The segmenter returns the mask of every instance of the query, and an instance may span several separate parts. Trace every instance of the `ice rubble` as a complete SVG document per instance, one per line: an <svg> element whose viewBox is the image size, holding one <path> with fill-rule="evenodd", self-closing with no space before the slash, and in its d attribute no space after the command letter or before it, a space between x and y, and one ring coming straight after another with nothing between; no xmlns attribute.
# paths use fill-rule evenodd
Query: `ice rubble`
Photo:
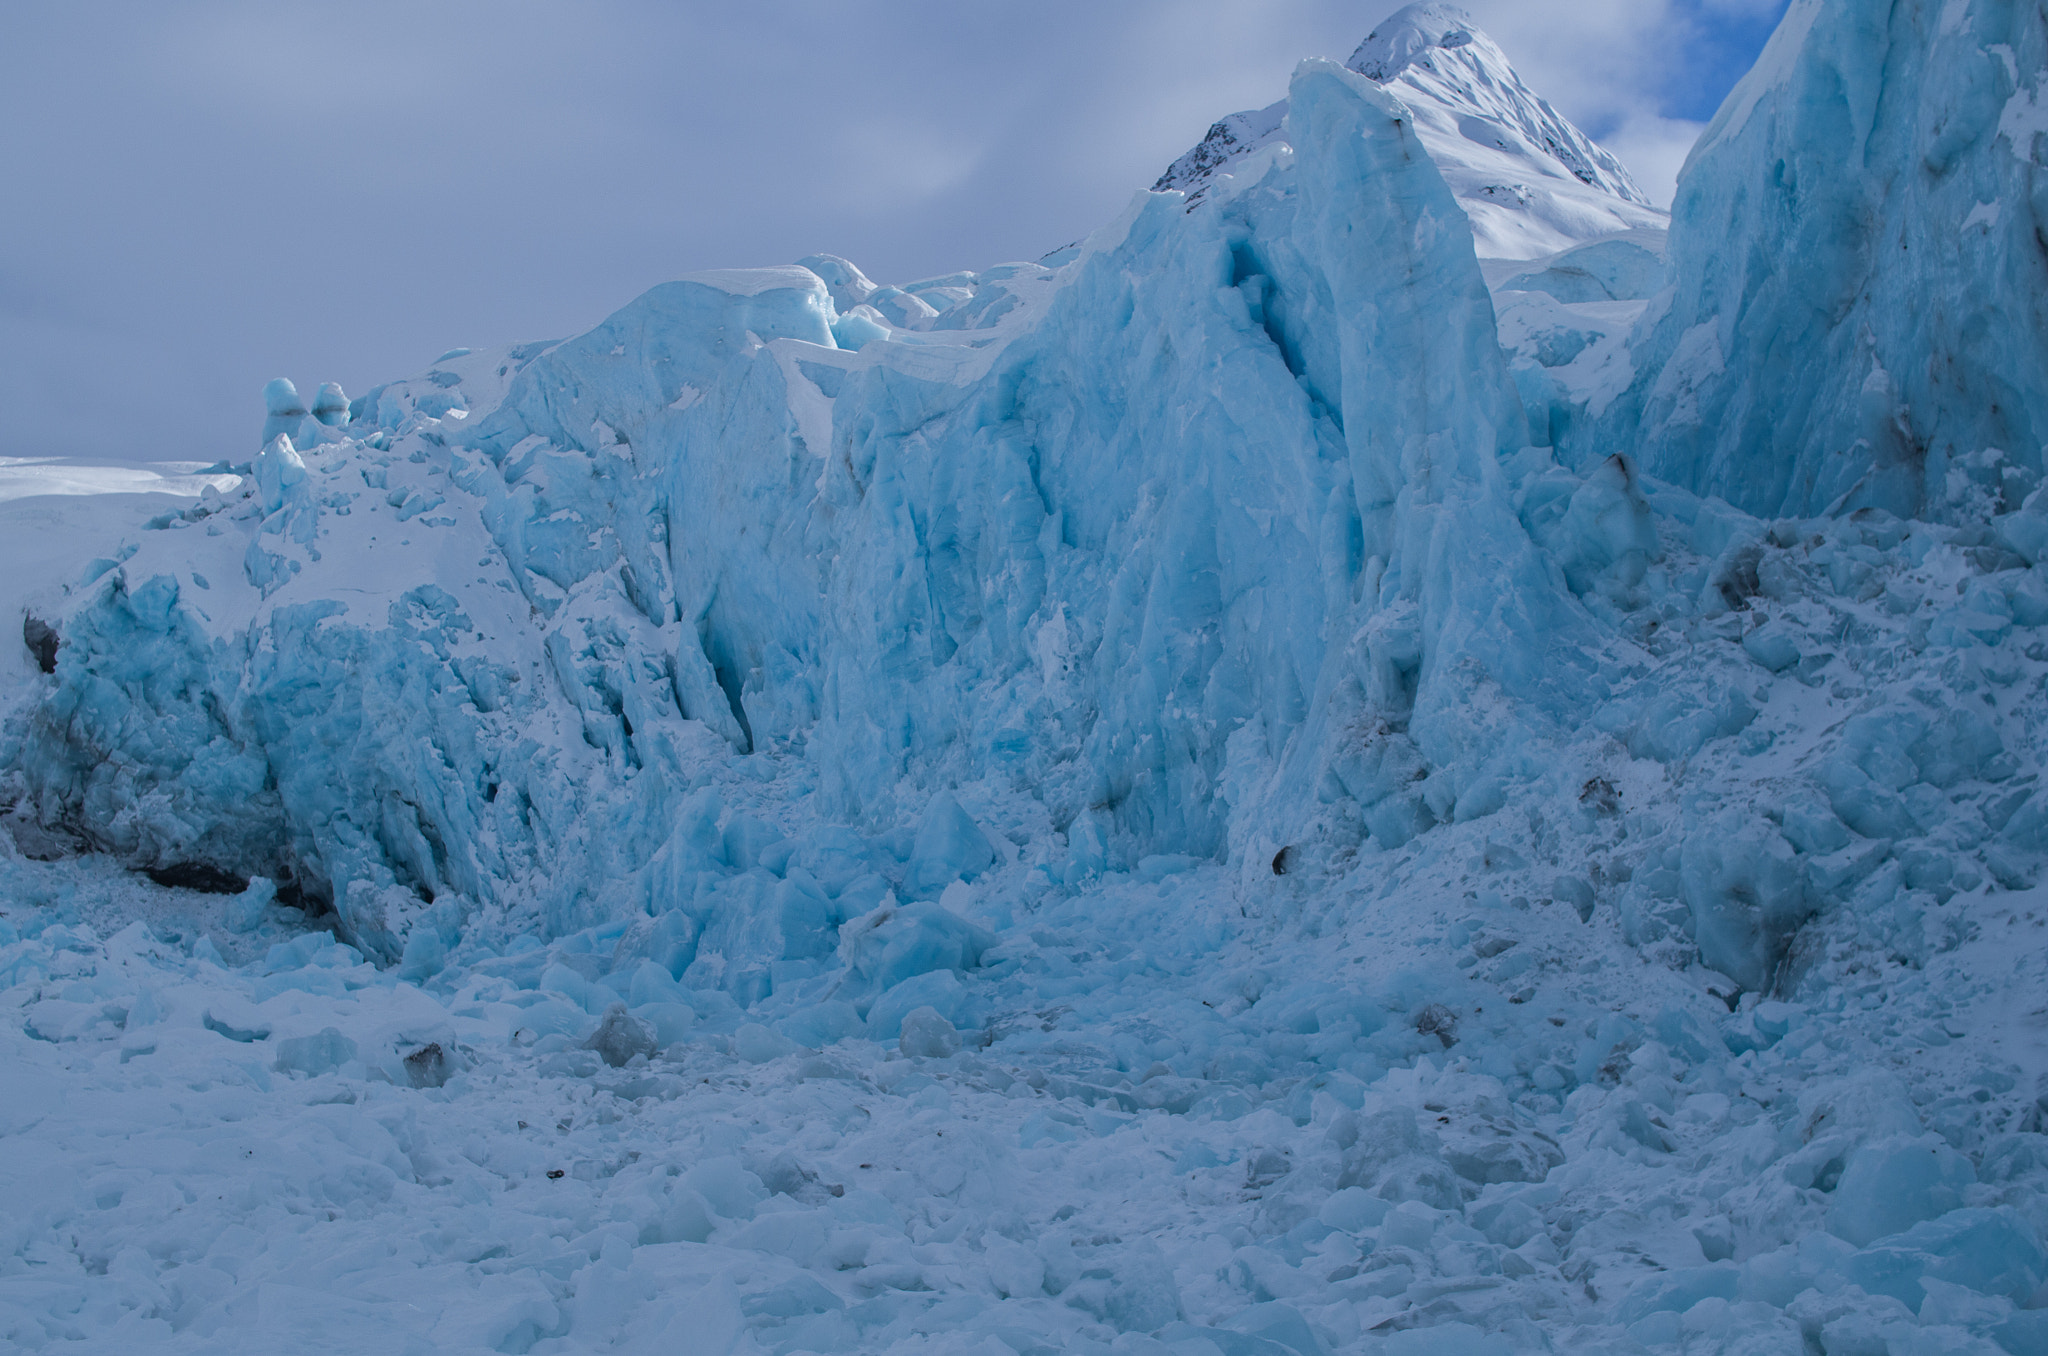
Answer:
<svg viewBox="0 0 2048 1356"><path fill-rule="evenodd" d="M1052 260L883 288L835 256L665 283L578 339L450 356L356 401L275 382L241 488L165 514L85 567L48 619L61 643L0 742L15 842L64 864L0 858L11 1104L12 1251L0 1283L10 1341L266 1350L334 1333L421 1349L562 1351L663 1342L711 1350L2038 1351L2048 1204L2039 1017L2048 525L2028 402L2041 350L2028 200L2043 19L1983 0L1943 6L1798 6L1688 167L1665 271L1662 218L1453 11L1404 10L1343 65L1304 62L1270 126L1243 114L1188 178ZM1871 220L1921 252L1966 182L1993 193L1965 252L1902 280L1835 225ZM242 890L124 927L147 893L112 862ZM1840 434L1850 407L1915 432L1923 456ZM1511 201L1477 192L1506 161L1535 186ZM1847 175L1840 136L1880 172Z"/></svg>

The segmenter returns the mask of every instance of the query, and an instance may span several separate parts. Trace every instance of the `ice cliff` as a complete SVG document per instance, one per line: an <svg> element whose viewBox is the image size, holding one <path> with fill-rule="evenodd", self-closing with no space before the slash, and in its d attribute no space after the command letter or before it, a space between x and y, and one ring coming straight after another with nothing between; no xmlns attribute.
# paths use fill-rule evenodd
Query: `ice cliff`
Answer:
<svg viewBox="0 0 2048 1356"><path fill-rule="evenodd" d="M2034 485L2035 311L2029 22L1991 4L1872 23L1856 9L1800 6L1702 142L1683 183L1668 287L1657 222L1619 166L1528 91L1490 40L1440 5L1404 10L1343 65L1304 62L1261 144L1183 158L1155 191L1064 258L886 288L842 260L697 275L656 288L581 338L449 358L352 403L330 384L312 408L278 381L244 490L163 519L77 580L54 677L12 726L6 752L31 832L151 867L274 877L338 912L343 935L394 961L427 919L439 945L644 916L687 933L722 985L759 996L774 970L827 967L847 918L1002 867L1056 890L1144 859L1218 859L1267 892L1282 866L1337 877L1444 824L1501 816L1602 781L1613 749L1671 769L1658 804L1704 819L1744 762L1714 767L1784 679L1824 691L1866 628L1804 637L1816 601L1795 560L1828 572L1819 594L1866 606L1896 569L1956 558L1954 582L1882 595L1890 617L1937 605L1954 661L2039 618L2029 513L2008 514ZM1982 703L1945 697L1880 722L1934 781L1872 771L1863 715L1824 738L1785 794L1824 794L1853 832L1890 845L1940 829L1943 814L1894 808L1908 789L2003 785L2034 766L2029 725L1997 726L2028 689L1993 682ZM1687 869L1680 931L1745 989L1770 986L1798 925L1849 887L1820 884L1812 861L1850 840L1768 804L1749 855ZM1844 516L1764 522L1742 512L1870 507L1911 514L1931 480L1950 528ZM772 827L730 804L753 770L782 779ZM1507 165L1530 193L1505 200L1478 181ZM1876 267L1879 242L1920 265Z"/></svg>
<svg viewBox="0 0 2048 1356"><path fill-rule="evenodd" d="M1631 385L1591 440L1586 456L1638 429L1644 470L1759 514L1801 516L1876 507L1901 516L1975 522L2017 508L2039 480L2048 428L2048 391L2035 342L2048 320L2048 196L2041 173L2043 27L2026 5L1909 3L1879 7L1797 0L1758 64L1724 104L1688 160L1672 219L1674 290L1641 321Z"/></svg>

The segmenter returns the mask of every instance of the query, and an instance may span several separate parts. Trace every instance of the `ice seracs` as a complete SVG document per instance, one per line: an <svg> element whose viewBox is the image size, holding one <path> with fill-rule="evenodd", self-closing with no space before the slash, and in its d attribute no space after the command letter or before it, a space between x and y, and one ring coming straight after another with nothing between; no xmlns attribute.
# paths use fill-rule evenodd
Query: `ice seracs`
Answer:
<svg viewBox="0 0 2048 1356"><path fill-rule="evenodd" d="M1227 859L1265 890L1276 859L1309 878L1495 815L1557 774L1610 737L1638 757L1687 768L1755 723L1774 683L1807 683L1844 658L1793 576L1806 560L1858 606L1897 574L1890 618L1940 605L1933 644L1993 644L2042 618L2042 586L1990 547L1872 523L1769 526L1651 475L1612 423L1646 372L1659 319L1630 330L1663 277L1650 226L1525 260L1487 260L1452 157L1413 154L1421 107L1545 115L1462 18L1409 10L1360 48L1373 78L1327 61L1303 64L1285 101L1284 141L1210 182L1200 211L1177 192L1145 196L1056 269L1020 264L883 289L845 260L698 274L654 289L584 337L493 352L452 352L422 377L372 390L343 425L304 416L290 383L272 383L268 407L318 446L280 432L253 463L249 498L180 514L76 587L57 685L25 719L16 757L35 813L133 861L284 879L336 909L344 936L394 962L424 919L451 948L473 927L573 931L595 916L676 917L675 970L747 1001L829 972L841 925L1026 861L1063 889L1140 860ZM1823 887L1778 887L1776 836L1724 868L1684 854L1712 807L1695 797L1701 823L1674 833L1669 878L1647 874L1618 902L1629 936L1646 946L1685 936L1749 989L1775 983L1806 912L1859 887L1868 854L1794 873ZM1877 754L1843 749L1859 725L1831 737L1814 784L1849 828L1895 845L1941 828ZM733 756L784 758L841 837L769 852L712 769ZM1927 849L1964 877L2023 871L2000 848L1958 838ZM2011 775L2008 764L1974 753L1922 800ZM1710 627L1729 664L1678 664L1679 640ZM1558 171L1560 185L1631 209L1623 186ZM1969 718L1937 703L1912 719L1943 730ZM1793 849L1814 860L1851 847L1813 834ZM190 576L247 585L197 601ZM1427 102L1401 98L1402 80L1436 82ZM1999 540L2032 541L2021 513Z"/></svg>
<svg viewBox="0 0 2048 1356"><path fill-rule="evenodd" d="M350 417L350 403L342 387L332 381L320 386L310 409L289 378L275 378L266 385L263 392L266 416L262 431L262 447L269 448L279 436L289 437L299 448L333 442L340 436L332 431L347 423Z"/></svg>
<svg viewBox="0 0 2048 1356"><path fill-rule="evenodd" d="M1797 0L1754 69L1730 96L1690 156L1680 180L1671 235L1675 291L1648 314L1631 348L1633 379L1595 439L1635 434L1650 472L1759 514L1797 516L1875 507L1894 514L1974 521L2018 508L2040 479L2048 433L2048 384L2034 344L2048 324L2048 264L2039 245L2044 219L2042 144L2028 120L2048 54L2036 15L1992 0L1916 0L1872 17L1853 7Z"/></svg>
<svg viewBox="0 0 2048 1356"><path fill-rule="evenodd" d="M344 390L338 383L324 382L319 388L310 412L313 417L322 424L331 427L338 426L347 422L349 415L349 402Z"/></svg>
<svg viewBox="0 0 2048 1356"><path fill-rule="evenodd" d="M294 384L288 379L280 377L272 380L263 389L266 418L262 429L261 444L267 448L279 435L290 436L298 433L300 425L307 417L308 411Z"/></svg>

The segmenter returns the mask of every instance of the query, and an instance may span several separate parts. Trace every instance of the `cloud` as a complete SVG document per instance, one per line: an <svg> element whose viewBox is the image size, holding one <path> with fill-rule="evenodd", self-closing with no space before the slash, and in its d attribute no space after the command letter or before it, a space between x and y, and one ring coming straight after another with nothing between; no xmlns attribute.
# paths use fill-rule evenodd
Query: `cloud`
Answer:
<svg viewBox="0 0 2048 1356"><path fill-rule="evenodd" d="M1660 206L1669 208L1675 193L1679 172L1706 124L1638 112L1617 125L1604 140L1605 146L1623 162L1649 198Z"/></svg>

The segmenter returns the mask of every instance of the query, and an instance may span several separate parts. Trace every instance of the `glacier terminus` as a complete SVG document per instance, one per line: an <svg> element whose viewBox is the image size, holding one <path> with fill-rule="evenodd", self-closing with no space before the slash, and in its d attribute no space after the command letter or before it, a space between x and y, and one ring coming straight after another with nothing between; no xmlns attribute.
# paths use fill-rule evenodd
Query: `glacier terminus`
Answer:
<svg viewBox="0 0 2048 1356"><path fill-rule="evenodd" d="M35 1352L1112 1353L1116 1356L2048 1354L2048 9L2018 0L1797 0L1691 152L1667 214L1455 7L1411 5L1342 60L1304 60L1278 103L1224 117L1109 224L1042 259L887 285L832 254L664 281L581 336L469 351L365 392L272 380L244 445L185 476L0 464L0 1309L0 1348Z"/></svg>

